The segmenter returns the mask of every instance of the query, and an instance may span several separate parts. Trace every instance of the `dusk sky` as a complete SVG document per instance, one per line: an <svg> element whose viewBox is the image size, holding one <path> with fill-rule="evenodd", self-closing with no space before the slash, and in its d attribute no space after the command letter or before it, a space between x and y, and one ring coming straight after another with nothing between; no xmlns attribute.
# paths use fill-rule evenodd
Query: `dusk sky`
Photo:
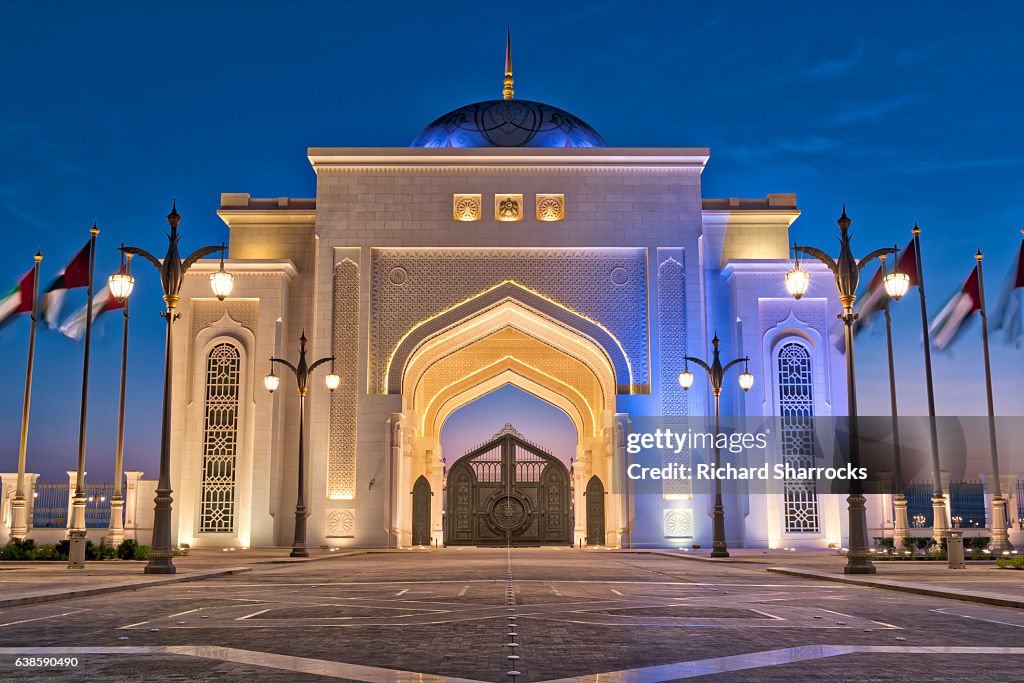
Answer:
<svg viewBox="0 0 1024 683"><path fill-rule="evenodd" d="M6 81L0 124L1 287L13 286L42 250L44 286L86 241L93 220L100 226L97 284L116 268L121 241L164 253L165 216L177 198L184 250L227 240L227 229L215 214L221 192L247 192L255 196L314 197L316 180L305 154L308 146L405 147L428 122L459 105L500 96L505 25L511 23L517 96L560 106L589 122L611 146L710 147L711 158L702 180L704 197L761 197L770 192L796 192L802 214L791 230L794 239L837 252L835 220L846 202L858 253L908 240L914 220L922 226L930 313L934 315L967 275L977 248L984 249L990 305L994 303L1024 228L1024 100L1020 35L1024 5L1007 2L976 6L966 3L649 3L629 2L491 4L186 2L163 8L144 3L9 3L0 50ZM27 469L54 480L75 467L82 345L40 329ZM136 268L125 467L156 476L163 353L162 305L155 270L140 261ZM510 388L456 414L445 428L446 452L480 443L509 420L572 444L570 422L555 409ZM98 321L94 343L87 468L91 480L110 480L118 382L121 317L110 314ZM979 333L975 323L952 352L935 355L937 402L942 415L985 413ZM0 471L15 472L28 330L25 316L0 332ZM900 407L905 414L925 413L917 296L895 307ZM857 344L862 414L889 414L883 337L869 332ZM1022 351L995 343L996 409L1002 415L1024 415ZM85 294L75 291L65 310L80 306Z"/></svg>

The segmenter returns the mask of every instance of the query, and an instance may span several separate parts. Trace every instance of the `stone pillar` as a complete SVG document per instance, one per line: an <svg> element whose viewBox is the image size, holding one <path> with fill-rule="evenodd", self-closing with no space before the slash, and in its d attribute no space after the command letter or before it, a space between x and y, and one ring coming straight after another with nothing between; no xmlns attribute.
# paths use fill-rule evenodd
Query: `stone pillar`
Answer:
<svg viewBox="0 0 1024 683"><path fill-rule="evenodd" d="M2 500L3 505L1 526L6 528L6 536L11 539L22 539L27 536L29 528L28 499L30 495L27 490L22 492L22 497L18 496L17 485L18 473L3 473L3 489L4 493Z"/></svg>
<svg viewBox="0 0 1024 683"><path fill-rule="evenodd" d="M444 467L440 451L428 452L428 470L427 475L431 485L431 501L432 543L437 547L442 547L444 543L443 520L444 520L443 511Z"/></svg>
<svg viewBox="0 0 1024 683"><path fill-rule="evenodd" d="M627 437L630 429L630 422L626 413L616 413L614 422L613 449L612 461L614 470L610 478L615 484L618 501L616 506L618 519L616 525L618 546L622 548L630 548L631 544L632 511L633 507L631 482L626 473L629 456L626 446Z"/></svg>
<svg viewBox="0 0 1024 683"><path fill-rule="evenodd" d="M120 488L115 481L114 493L111 494L108 530L105 540L107 545L114 547L118 546L124 539L124 513L125 499L123 495L117 495L116 492Z"/></svg>
<svg viewBox="0 0 1024 683"><path fill-rule="evenodd" d="M40 476L40 473L25 473L27 510L26 521L28 532L31 532L34 526L34 510L36 501L38 496L37 487L37 482Z"/></svg>
<svg viewBox="0 0 1024 683"><path fill-rule="evenodd" d="M75 521L74 508L74 499L77 476L77 470L68 470L67 473L69 480L69 496L67 526L68 531L85 531L86 527L84 509L84 505L81 513L78 528L72 526ZM83 475L87 475L87 471Z"/></svg>
<svg viewBox="0 0 1024 683"><path fill-rule="evenodd" d="M0 473L0 543L6 542L10 538L12 538L11 531L13 519L13 500L16 490L17 473Z"/></svg>
<svg viewBox="0 0 1024 683"><path fill-rule="evenodd" d="M572 467L573 489L574 520L573 541L575 548L586 544L586 499L584 495L587 483L589 479L587 475L591 460L590 451L584 449L581 444L577 444L576 457Z"/></svg>
<svg viewBox="0 0 1024 683"><path fill-rule="evenodd" d="M990 475L982 472L981 477L983 483L986 502L986 524L990 530L991 536L991 542L990 547L993 553L1000 553L1013 550L1013 546L1010 541L1007 526L1008 519L1011 528L1016 515L1008 515L1010 496L1010 492L1015 492L1017 475L1004 475L1000 476L1001 484L999 493L995 490ZM1001 491L1002 495L998 495Z"/></svg>
<svg viewBox="0 0 1024 683"><path fill-rule="evenodd" d="M138 498L139 482L143 473L142 471L125 471L126 482L125 489L125 511L124 528L128 537L137 540L138 512Z"/></svg>
<svg viewBox="0 0 1024 683"><path fill-rule="evenodd" d="M399 413L392 413L389 423L389 445L390 449L388 467L389 476L388 533L388 548L397 548L400 544L400 524L399 520L400 508L399 500L401 495L399 485L403 444L403 415Z"/></svg>

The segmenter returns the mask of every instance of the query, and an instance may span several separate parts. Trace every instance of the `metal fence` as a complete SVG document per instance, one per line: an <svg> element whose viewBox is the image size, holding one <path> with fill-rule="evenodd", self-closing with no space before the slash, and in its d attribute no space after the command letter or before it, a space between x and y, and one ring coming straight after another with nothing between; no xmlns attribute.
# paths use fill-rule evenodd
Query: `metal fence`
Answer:
<svg viewBox="0 0 1024 683"><path fill-rule="evenodd" d="M904 485L904 493L907 503L907 512L908 522L911 527L931 527L933 522L933 511L931 499L932 495L932 482L909 482Z"/></svg>
<svg viewBox="0 0 1024 683"><path fill-rule="evenodd" d="M959 527L964 528L987 528L985 488L983 482L974 480L949 482L948 493L951 525L956 526L955 518L959 518ZM908 521L911 527L922 527L929 528L933 526L932 489L932 482L910 482L904 485L904 492L907 502ZM1018 481L1018 491L1024 490ZM1018 508L1022 506L1018 495ZM1024 507L1020 515L1024 517Z"/></svg>
<svg viewBox="0 0 1024 683"><path fill-rule="evenodd" d="M1024 525L1024 480L1018 479L1016 486L1016 490L1017 494L1016 498L1017 502L1017 522L1022 525ZM1009 508L1007 508L1009 513Z"/></svg>
<svg viewBox="0 0 1024 683"><path fill-rule="evenodd" d="M33 506L33 528L67 528L70 496L69 482L36 482ZM85 512L86 528L108 528L110 512L110 500L113 490L113 484L109 482L85 484L86 506Z"/></svg>
<svg viewBox="0 0 1024 683"><path fill-rule="evenodd" d="M959 527L964 528L975 528L986 527L986 513L984 484L980 481L950 481L949 486L951 521L956 527L956 518L959 518Z"/></svg>

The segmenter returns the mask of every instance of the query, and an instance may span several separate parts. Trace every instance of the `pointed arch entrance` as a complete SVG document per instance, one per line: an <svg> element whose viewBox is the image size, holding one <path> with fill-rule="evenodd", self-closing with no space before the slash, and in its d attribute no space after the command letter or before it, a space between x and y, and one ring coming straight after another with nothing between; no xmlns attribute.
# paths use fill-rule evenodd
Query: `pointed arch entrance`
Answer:
<svg viewBox="0 0 1024 683"><path fill-rule="evenodd" d="M506 546L525 545L570 545L572 541L569 471L558 459L525 439L510 423L490 441L462 457L452 467L447 476L446 545Z"/></svg>
<svg viewBox="0 0 1024 683"><path fill-rule="evenodd" d="M587 534L583 491L589 478L597 474L603 481L614 482L623 457L616 445L616 392L629 390L628 367L623 378L614 359L619 346L612 353L589 332L588 322L563 309L558 321L510 292L499 302L467 302L465 318L449 322L443 329L431 331L404 360L396 353L390 370L401 364L402 412L393 415L392 466L396 475L393 517L398 546L409 546L412 539L412 485L421 475L427 479L433 492L443 491L446 498L452 496L453 475L446 473L440 437L445 420L458 409L505 385L512 385L563 410L573 422L578 438L571 475L566 471L566 482L572 476L571 501L565 500L571 515L569 543L582 542ZM626 541L626 496L612 488L606 512L604 545L617 546ZM431 506L431 537L438 544L445 538L446 523L440 505ZM515 517L515 503L509 502L506 513Z"/></svg>

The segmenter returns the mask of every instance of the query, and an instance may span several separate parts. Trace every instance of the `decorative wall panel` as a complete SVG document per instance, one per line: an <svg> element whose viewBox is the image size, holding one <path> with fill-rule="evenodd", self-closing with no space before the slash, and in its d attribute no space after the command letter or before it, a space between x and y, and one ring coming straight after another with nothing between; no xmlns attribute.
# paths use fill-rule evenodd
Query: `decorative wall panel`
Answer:
<svg viewBox="0 0 1024 683"><path fill-rule="evenodd" d="M660 263L658 270L658 298L660 369L659 373L662 416L688 416L688 395L677 382L682 357L687 354L685 303L685 275L682 263L670 257ZM689 497L692 493L692 480L672 478L663 480L663 495L667 497ZM663 450L663 464L667 466L673 463L689 467L692 463L688 448L677 453Z"/></svg>
<svg viewBox="0 0 1024 683"><path fill-rule="evenodd" d="M356 488L357 413L358 390L359 288L359 266L348 258L336 265L334 273L334 300L332 340L332 353L335 358L335 372L341 377L341 385L330 395L330 431L327 470L327 496L332 499L354 499Z"/></svg>
<svg viewBox="0 0 1024 683"><path fill-rule="evenodd" d="M233 344L225 342L213 346L206 360L203 444L199 526L199 533L233 533L235 529L235 495L238 447L238 424L241 360L239 351Z"/></svg>
<svg viewBox="0 0 1024 683"><path fill-rule="evenodd" d="M693 518L692 511L683 509L667 509L663 511L663 533L666 538L693 538Z"/></svg>
<svg viewBox="0 0 1024 683"><path fill-rule="evenodd" d="M348 509L333 509L326 512L326 536L330 538L350 538L354 536L355 530L355 511Z"/></svg>
<svg viewBox="0 0 1024 683"><path fill-rule="evenodd" d="M381 393L388 392L387 371L389 359L403 337L416 326L467 300L508 281L512 281L551 300L572 313L591 319L616 339L629 360L635 385L648 385L646 262L646 251L642 249L489 249L469 250L424 248L420 249L374 249L372 259L370 387ZM389 275L398 267L406 274L398 285ZM629 378L618 376L618 385L629 384Z"/></svg>

